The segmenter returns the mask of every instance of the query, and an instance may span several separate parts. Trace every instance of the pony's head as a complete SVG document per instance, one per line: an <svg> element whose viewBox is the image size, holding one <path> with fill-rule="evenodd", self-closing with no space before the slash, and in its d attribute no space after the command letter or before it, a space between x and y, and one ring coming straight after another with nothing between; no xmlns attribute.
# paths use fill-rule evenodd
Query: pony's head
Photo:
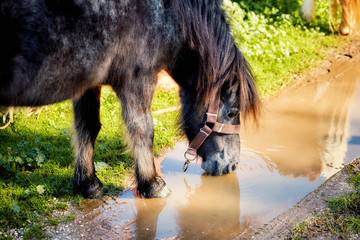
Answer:
<svg viewBox="0 0 360 240"><path fill-rule="evenodd" d="M225 14L221 7L221 0L175 0L172 4L180 23L184 43L175 60L169 68L169 72L180 85L180 96L182 104L182 127L191 143L205 123L212 129L212 123L206 123L208 109L216 94L220 92L220 100L218 105L217 122L227 125L240 125L240 112L244 119L250 114L256 119L259 108L259 100L250 66L242 54L235 45L225 18ZM213 175L227 174L236 169L240 155L240 139L239 134L226 134L219 132L211 133L196 151L202 158L202 168Z"/></svg>

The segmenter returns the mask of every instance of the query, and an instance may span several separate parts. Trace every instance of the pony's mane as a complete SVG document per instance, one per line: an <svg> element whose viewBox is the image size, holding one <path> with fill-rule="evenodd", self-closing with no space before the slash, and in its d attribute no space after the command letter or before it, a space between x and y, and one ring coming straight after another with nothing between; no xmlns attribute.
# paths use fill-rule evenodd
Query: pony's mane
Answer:
<svg viewBox="0 0 360 240"><path fill-rule="evenodd" d="M242 54L237 48L233 40L228 23L226 22L225 13L221 6L222 0L173 0L172 4L179 16L181 23L181 27L184 37L192 50L198 53L199 57L199 75L196 83L197 99L197 103L202 104L208 104L215 91L219 89L226 83L230 88L240 85L240 111L246 115L250 113L255 119L259 109L259 100L255 86L254 79L250 66Z"/></svg>

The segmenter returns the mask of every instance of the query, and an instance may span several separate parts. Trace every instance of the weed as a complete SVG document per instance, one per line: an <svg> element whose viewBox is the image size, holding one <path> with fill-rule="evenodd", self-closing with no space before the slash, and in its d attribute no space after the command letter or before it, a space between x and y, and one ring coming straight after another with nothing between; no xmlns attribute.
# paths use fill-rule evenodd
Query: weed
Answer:
<svg viewBox="0 0 360 240"><path fill-rule="evenodd" d="M48 220L48 224L51 226L57 226L60 222L60 220L59 219L54 217L55 218L49 218Z"/></svg>
<svg viewBox="0 0 360 240"><path fill-rule="evenodd" d="M50 235L46 234L43 230L45 226L45 225L37 223L37 224L32 225L24 234L24 239L43 239L47 237L51 237Z"/></svg>
<svg viewBox="0 0 360 240"><path fill-rule="evenodd" d="M345 196L341 196L335 199L328 199L329 203L328 204L332 211L332 212L342 214L348 214L353 212L359 214L360 212L360 194L356 192L353 192Z"/></svg>
<svg viewBox="0 0 360 240"><path fill-rule="evenodd" d="M68 215L63 219L62 218L62 222L66 223L67 222L74 220L76 216L76 214L74 211L72 214Z"/></svg>

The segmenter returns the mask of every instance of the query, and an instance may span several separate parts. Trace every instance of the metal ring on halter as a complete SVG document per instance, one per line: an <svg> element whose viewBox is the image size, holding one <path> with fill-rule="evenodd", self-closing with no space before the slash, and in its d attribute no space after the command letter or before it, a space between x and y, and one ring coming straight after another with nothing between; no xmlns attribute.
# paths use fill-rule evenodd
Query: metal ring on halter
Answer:
<svg viewBox="0 0 360 240"><path fill-rule="evenodd" d="M186 160L183 167L184 172L188 169L188 165L189 166L191 162L189 161L193 161L196 160L198 156L196 155L194 156L188 153L186 151L184 154L184 157ZM193 158L189 158L188 155L189 155L193 156Z"/></svg>
<svg viewBox="0 0 360 240"><path fill-rule="evenodd" d="M198 156L196 154L195 156L190 154L186 152L184 154L184 158L189 161L193 161L197 159ZM194 157L192 158L187 156L189 156L190 155Z"/></svg>

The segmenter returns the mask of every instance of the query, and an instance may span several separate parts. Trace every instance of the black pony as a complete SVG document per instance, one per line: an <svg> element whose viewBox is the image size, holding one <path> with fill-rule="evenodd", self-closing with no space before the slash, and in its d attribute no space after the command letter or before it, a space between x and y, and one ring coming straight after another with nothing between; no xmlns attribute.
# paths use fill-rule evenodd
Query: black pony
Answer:
<svg viewBox="0 0 360 240"><path fill-rule="evenodd" d="M38 106L73 99L77 148L77 156L75 168L74 190L87 197L97 197L103 194L103 186L95 174L93 158L95 141L101 126L99 117L101 85L110 85L116 93L122 104L122 115L128 130L135 160L135 169L139 193L146 197L163 197L170 194L162 178L156 174L153 159L153 143L154 131L151 113L151 103L157 79L157 73L162 69L166 69L179 85L182 105L182 127L191 142L206 120L206 111L212 98L220 90L221 98L218 115L218 121L232 125L240 123L239 112L255 116L258 111L259 102L249 65L234 43L219 0L43 0L21 1L3 0L0 3L0 27L2 34L0 41L0 105L11 106ZM213 175L228 174L236 168L240 151L240 142L239 135L227 135L220 133L213 133L209 137L197 151L203 160L202 167Z"/></svg>

